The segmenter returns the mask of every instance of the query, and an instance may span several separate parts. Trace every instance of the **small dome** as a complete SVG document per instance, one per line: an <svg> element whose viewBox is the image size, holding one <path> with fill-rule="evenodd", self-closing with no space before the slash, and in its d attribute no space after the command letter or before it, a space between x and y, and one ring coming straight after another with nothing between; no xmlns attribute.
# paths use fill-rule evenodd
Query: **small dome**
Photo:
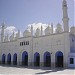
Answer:
<svg viewBox="0 0 75 75"><path fill-rule="evenodd" d="M27 30L24 31L23 36L26 37L24 36L28 37L26 36L31 36L31 31L27 29Z"/></svg>
<svg viewBox="0 0 75 75"><path fill-rule="evenodd" d="M59 22L56 27L56 33L61 33L63 31L62 26Z"/></svg>
<svg viewBox="0 0 75 75"><path fill-rule="evenodd" d="M75 35L75 27L71 27L70 30L71 33Z"/></svg>
<svg viewBox="0 0 75 75"><path fill-rule="evenodd" d="M27 29L28 30L23 31L26 33L30 33L31 31Z"/></svg>
<svg viewBox="0 0 75 75"><path fill-rule="evenodd" d="M37 28L36 31L35 35L38 36L40 36L41 31L39 30L41 29Z"/></svg>
<svg viewBox="0 0 75 75"><path fill-rule="evenodd" d="M50 26L48 24L48 27L44 30L46 31L50 30Z"/></svg>
<svg viewBox="0 0 75 75"><path fill-rule="evenodd" d="M45 35L50 35L51 27L49 25L45 30Z"/></svg>
<svg viewBox="0 0 75 75"><path fill-rule="evenodd" d="M40 31L39 27L38 29L37 27L36 32Z"/></svg>
<svg viewBox="0 0 75 75"><path fill-rule="evenodd" d="M59 22L57 25L57 28L62 28L62 26Z"/></svg>
<svg viewBox="0 0 75 75"><path fill-rule="evenodd" d="M58 22L57 27L61 27L61 24L59 23Z"/></svg>

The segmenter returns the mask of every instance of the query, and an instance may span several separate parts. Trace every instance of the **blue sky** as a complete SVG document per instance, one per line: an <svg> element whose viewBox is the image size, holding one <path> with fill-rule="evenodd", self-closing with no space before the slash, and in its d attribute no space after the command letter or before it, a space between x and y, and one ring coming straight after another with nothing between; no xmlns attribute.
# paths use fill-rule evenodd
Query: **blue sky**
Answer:
<svg viewBox="0 0 75 75"><path fill-rule="evenodd" d="M0 0L0 24L4 21L8 27L9 26L14 25L14 26L22 31L24 31L26 28L28 24L37 23L46 23L48 24L53 23L54 25L55 26L58 22L62 24L62 0ZM70 19L69 24L71 26L75 25L74 22L74 6L75 8L74 4L74 0L67 0L68 8L68 14Z"/></svg>

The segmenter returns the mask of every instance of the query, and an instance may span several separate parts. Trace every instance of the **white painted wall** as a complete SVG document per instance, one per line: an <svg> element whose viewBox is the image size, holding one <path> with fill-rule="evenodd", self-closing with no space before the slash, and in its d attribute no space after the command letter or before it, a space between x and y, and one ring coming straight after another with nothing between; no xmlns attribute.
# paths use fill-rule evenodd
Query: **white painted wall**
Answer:
<svg viewBox="0 0 75 75"><path fill-rule="evenodd" d="M17 53L17 57L18 61L17 59L18 65L21 65L22 63L21 64L22 60L22 53L25 51L29 52L28 53L28 61L29 63L28 64L29 66L33 64L34 60L34 53L38 52L40 55L40 66L44 66L43 65L44 60L43 62L44 58L45 57L43 57L45 52L47 51L51 53L51 64L53 64L54 63L53 67L55 67L55 53L58 51L61 51L63 53L64 59L63 57L64 61L64 67L67 67L68 63L68 53L70 53L70 33L61 32L63 33L61 33L57 34L59 33L52 34L48 36L43 35L45 36L34 37L34 35L32 39L32 37L24 37L20 38L17 40L9 42L0 43L0 56L1 54L0 58L0 62L2 58L3 57L1 57L3 53L6 55L6 64L7 62L7 57L8 53L11 53L11 58L13 62L13 57L14 53ZM29 45L21 46L20 47L20 42L24 42L22 41L29 41Z"/></svg>

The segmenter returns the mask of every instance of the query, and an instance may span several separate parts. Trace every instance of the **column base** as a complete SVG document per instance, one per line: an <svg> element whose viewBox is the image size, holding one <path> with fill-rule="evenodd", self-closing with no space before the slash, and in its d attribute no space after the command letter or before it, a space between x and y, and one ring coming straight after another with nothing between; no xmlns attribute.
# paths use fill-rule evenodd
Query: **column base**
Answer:
<svg viewBox="0 0 75 75"><path fill-rule="evenodd" d="M63 66L63 68L68 68L68 63L64 63Z"/></svg>
<svg viewBox="0 0 75 75"><path fill-rule="evenodd" d="M55 68L55 63L53 61L51 64L51 68Z"/></svg>

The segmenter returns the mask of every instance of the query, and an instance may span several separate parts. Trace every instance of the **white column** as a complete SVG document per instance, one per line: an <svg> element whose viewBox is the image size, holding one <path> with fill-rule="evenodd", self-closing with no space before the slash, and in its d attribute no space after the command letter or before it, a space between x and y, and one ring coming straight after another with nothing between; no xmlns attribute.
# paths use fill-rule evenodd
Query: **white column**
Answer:
<svg viewBox="0 0 75 75"><path fill-rule="evenodd" d="M51 55L51 68L55 68L55 54L53 52Z"/></svg>

